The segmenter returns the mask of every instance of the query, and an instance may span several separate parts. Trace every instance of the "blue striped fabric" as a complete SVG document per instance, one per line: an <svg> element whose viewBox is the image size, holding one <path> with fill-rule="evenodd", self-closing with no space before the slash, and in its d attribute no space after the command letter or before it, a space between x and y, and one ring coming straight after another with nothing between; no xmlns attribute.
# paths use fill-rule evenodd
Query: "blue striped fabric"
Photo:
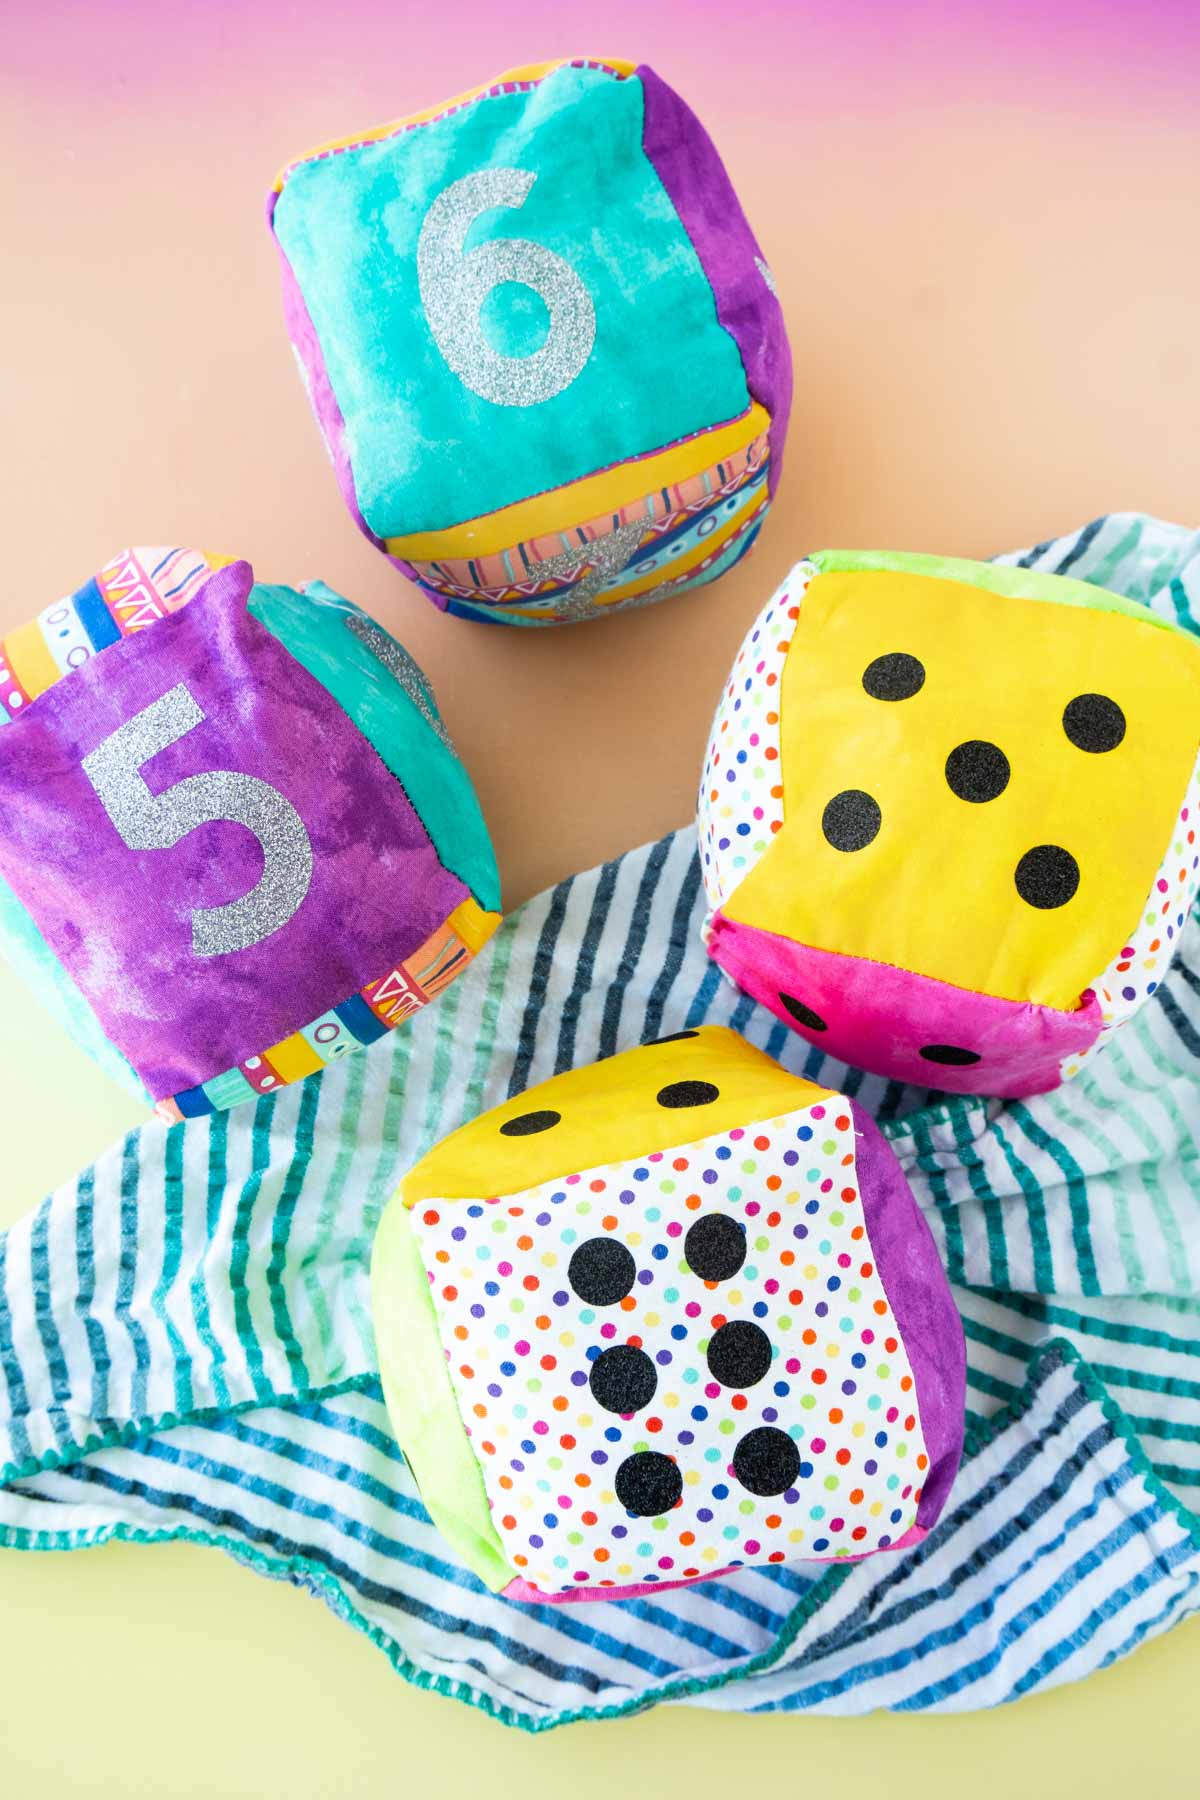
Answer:
<svg viewBox="0 0 1200 1800"><path fill-rule="evenodd" d="M721 980L699 947L702 900L693 832L687 830L560 884L509 918L470 971L403 1033L251 1108L134 1133L0 1240L0 1542L20 1548L73 1548L110 1539L192 1538L309 1589L374 1641L406 1677L529 1729L638 1709L659 1699L758 1711L960 1710L999 1703L1088 1675L1200 1607L1200 914L1188 923L1176 962L1146 1010L1064 1091L1017 1105L941 1099L833 1065ZM970 1410L967 1455L942 1525L913 1553L832 1568L812 1564L752 1571L624 1605L523 1608L486 1594L456 1562L427 1520L381 1404L366 1281L375 1222L399 1174L445 1131L552 1072L701 1021L730 1023L792 1067L855 1093L879 1117L906 1166L946 1260L967 1330ZM1200 536L1124 515L1033 550L1022 561L1109 584L1191 625L1200 615Z"/></svg>

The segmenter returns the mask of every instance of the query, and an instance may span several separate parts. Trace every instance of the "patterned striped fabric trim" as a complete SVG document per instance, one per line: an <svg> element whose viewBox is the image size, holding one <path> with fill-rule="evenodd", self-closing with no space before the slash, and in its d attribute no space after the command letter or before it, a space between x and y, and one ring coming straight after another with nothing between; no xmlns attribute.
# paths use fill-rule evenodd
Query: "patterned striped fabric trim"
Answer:
<svg viewBox="0 0 1200 1800"><path fill-rule="evenodd" d="M470 971L409 1027L342 1065L233 1114L142 1128L0 1239L0 1543L40 1549L186 1536L311 1589L376 1643L405 1677L527 1729L636 1710L661 1699L761 1711L962 1710L1018 1698L1101 1668L1200 1608L1200 1024L1200 912L1190 920L1175 963L1151 1002L1066 1090L1021 1104L941 1099L838 1067L725 984L699 947L703 899L690 829L562 883L506 921ZM382 1407L368 1309L367 1269L375 1223L397 1177L447 1130L557 1070L703 1020L733 1025L796 1071L851 1092L878 1115L907 1168L945 1258L967 1329L971 1413L967 1457L941 1524L915 1552L844 1567L765 1568L621 1605L527 1608L487 1595L455 1561L426 1518ZM1200 614L1200 535L1125 515L1033 550L1021 562L1109 584L1194 629Z"/></svg>

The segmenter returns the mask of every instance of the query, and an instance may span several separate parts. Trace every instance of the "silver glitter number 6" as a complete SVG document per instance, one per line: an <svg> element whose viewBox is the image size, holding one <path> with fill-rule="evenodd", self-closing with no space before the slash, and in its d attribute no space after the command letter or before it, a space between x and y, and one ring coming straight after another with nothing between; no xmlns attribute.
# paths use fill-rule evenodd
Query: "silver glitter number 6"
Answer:
<svg viewBox="0 0 1200 1800"><path fill-rule="evenodd" d="M521 208L537 178L531 171L496 167L451 182L433 201L422 224L417 245L417 271L420 296L435 343L451 370L472 392L497 405L521 407L542 403L566 389L582 371L592 350L597 326L591 296L575 269L548 248L520 238L489 240L463 254L469 228L482 213L498 207ZM549 312L549 331L543 346L529 355L514 357L495 351L484 336L479 312L489 292L506 281L532 288Z"/></svg>
<svg viewBox="0 0 1200 1800"><path fill-rule="evenodd" d="M193 910L192 947L196 956L214 956L250 948L280 929L296 912L308 891L314 865L307 829L293 805L265 780L226 769L187 777L154 794L139 773L143 764L201 723L206 715L182 682L118 727L82 760L84 771L124 843L132 849L170 849L202 824L227 821L243 825L257 837L265 858L262 876L253 890L229 904Z"/></svg>

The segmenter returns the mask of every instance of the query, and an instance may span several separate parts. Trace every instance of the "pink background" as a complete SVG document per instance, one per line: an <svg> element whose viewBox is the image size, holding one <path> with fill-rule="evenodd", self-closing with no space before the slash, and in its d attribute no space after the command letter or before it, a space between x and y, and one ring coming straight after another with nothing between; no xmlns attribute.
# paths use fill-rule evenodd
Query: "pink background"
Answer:
<svg viewBox="0 0 1200 1800"><path fill-rule="evenodd" d="M0 77L0 141L9 199L0 316L7 389L1 630L38 611L129 541L184 542L248 557L266 580L324 577L400 634L429 672L493 826L509 905L551 880L670 828L690 815L711 709L746 623L799 554L829 543L984 555L1069 529L1105 509L1144 508L1193 523L1200 500L1200 255L1195 98L1200 88L1200 9L1190 0L999 6L777 3L578 4L341 0L337 6L48 3L8 18ZM776 273L792 336L797 390L786 476L758 550L730 577L705 592L603 624L534 636L440 618L359 538L344 513L284 338L274 252L263 223L263 197L278 165L317 141L427 105L523 60L596 51L650 61L708 123Z"/></svg>

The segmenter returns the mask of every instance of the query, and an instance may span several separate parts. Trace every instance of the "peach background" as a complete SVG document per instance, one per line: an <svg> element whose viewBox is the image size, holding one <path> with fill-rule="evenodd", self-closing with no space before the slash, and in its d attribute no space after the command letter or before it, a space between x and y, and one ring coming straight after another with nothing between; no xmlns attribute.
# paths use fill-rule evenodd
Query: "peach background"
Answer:
<svg viewBox="0 0 1200 1800"><path fill-rule="evenodd" d="M748 620L795 557L829 542L984 556L1066 530L1107 509L1138 508L1200 524L1200 237L1197 233L1200 10L1190 1L991 5L672 0L656 8L609 0L602 21L573 1L292 4L46 4L6 20L0 98L6 258L0 294L5 460L0 634L75 586L125 542L192 542L249 557L266 580L327 579L399 634L429 672L492 823L509 903L688 818L714 698ZM319 139L420 107L524 60L596 50L648 60L688 98L714 134L776 274L792 338L798 386L786 477L758 551L724 583L656 609L560 633L503 633L441 618L358 537L344 514L287 348L262 200L277 164ZM401 1685L375 1653L311 1603L195 1551L112 1549L84 1558L0 1561L0 1672L8 1722L0 1738L0 1786L16 1794L290 1795L562 1791L606 1796L636 1768L646 1792L686 1782L698 1797L759 1779L780 1795L803 1785L859 1794L936 1795L962 1785L997 1794L1165 1793L1185 1765L1200 1644L1194 1625L1088 1685L992 1718L847 1724L727 1720L678 1711L527 1744ZM0 974L0 1223L14 1217L138 1117Z"/></svg>

